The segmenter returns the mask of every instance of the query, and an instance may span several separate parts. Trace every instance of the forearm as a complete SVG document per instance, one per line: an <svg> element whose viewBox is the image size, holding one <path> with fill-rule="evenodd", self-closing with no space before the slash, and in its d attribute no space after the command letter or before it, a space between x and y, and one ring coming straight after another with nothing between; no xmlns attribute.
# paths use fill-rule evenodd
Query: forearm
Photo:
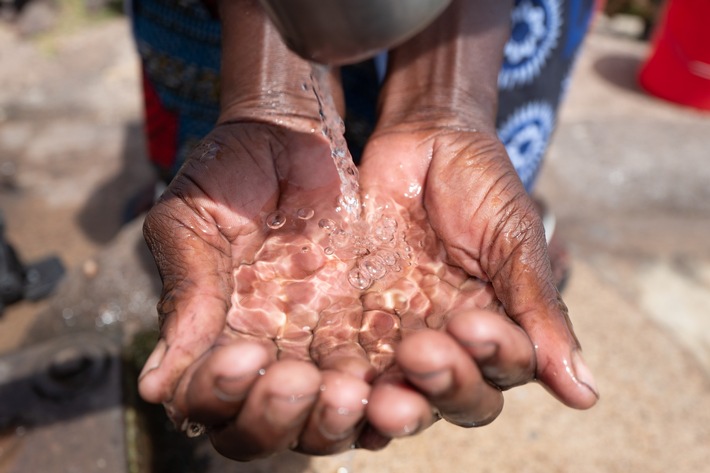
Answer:
<svg viewBox="0 0 710 473"><path fill-rule="evenodd" d="M427 29L391 52L388 67L388 74L383 85L379 107L379 127L385 128L405 124L422 124L479 129L483 131L493 131L497 109L497 79L503 56L503 49L510 33L510 12L513 0L454 0L448 9Z"/></svg>
<svg viewBox="0 0 710 473"><path fill-rule="evenodd" d="M300 128L304 122L313 124L318 121L318 109L310 85L311 67L309 63L290 51L264 13L256 0L220 0L219 6L222 25L222 60L220 76L221 86L221 114L218 122L249 121L253 120L288 126L297 124Z"/></svg>

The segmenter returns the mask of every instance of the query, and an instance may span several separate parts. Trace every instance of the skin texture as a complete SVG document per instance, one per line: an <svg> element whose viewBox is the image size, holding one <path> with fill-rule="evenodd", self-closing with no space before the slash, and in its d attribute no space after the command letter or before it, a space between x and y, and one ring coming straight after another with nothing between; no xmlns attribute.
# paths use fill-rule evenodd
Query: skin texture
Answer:
<svg viewBox="0 0 710 473"><path fill-rule="evenodd" d="M361 173L365 221L383 208L396 223L402 245L411 247L399 258L399 267L363 291L352 286L346 276L359 257L325 250L333 242L317 223L320 219L344 220L336 208L340 187L327 140L321 134L317 103L308 87L310 66L286 50L253 1L242 0L223 3L224 45L222 115L218 126L195 151L147 217L144 232L165 285L159 306L161 337L140 378L139 391L146 400L163 404L176 426L188 426L188 421L205 424L215 448L227 457L246 461L290 449L312 454L329 454L357 446L372 449L382 448L393 438L419 433L440 417L466 427L490 423L502 409L502 390L537 379L566 404L579 408L591 407L597 398L589 372L579 364L578 345L552 281L541 222L491 127L495 111L494 77L506 31L498 17L507 12L495 2L454 2L454 7L429 29L391 54L390 73L384 85L377 129L365 151ZM481 12L480 21L461 22L474 6ZM254 48L237 48L249 36ZM452 72L432 75L435 66Z"/></svg>

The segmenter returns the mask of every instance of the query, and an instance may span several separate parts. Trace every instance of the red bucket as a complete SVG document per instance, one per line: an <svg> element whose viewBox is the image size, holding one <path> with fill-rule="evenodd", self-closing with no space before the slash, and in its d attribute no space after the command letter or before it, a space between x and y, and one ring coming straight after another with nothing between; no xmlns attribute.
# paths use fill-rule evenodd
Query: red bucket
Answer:
<svg viewBox="0 0 710 473"><path fill-rule="evenodd" d="M710 0L669 0L662 19L654 35L651 54L642 67L639 76L639 81L642 87L651 94L673 102L710 111Z"/></svg>

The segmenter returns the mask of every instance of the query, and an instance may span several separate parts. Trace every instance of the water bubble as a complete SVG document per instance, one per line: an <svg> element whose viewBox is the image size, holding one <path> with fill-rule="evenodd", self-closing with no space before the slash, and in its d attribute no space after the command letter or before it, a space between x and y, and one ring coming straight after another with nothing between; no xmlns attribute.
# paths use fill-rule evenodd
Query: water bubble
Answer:
<svg viewBox="0 0 710 473"><path fill-rule="evenodd" d="M391 241L394 237L395 233L395 229L391 227L387 227L383 225L378 225L374 230L374 234L377 239L384 242Z"/></svg>
<svg viewBox="0 0 710 473"><path fill-rule="evenodd" d="M185 429L185 433L187 437L192 438L198 437L202 435L206 432L206 428L204 425L194 422L188 422L188 423Z"/></svg>
<svg viewBox="0 0 710 473"><path fill-rule="evenodd" d="M266 224L269 228L274 229L278 229L284 226L286 222L286 217L284 213L280 211L274 211L266 217Z"/></svg>
<svg viewBox="0 0 710 473"><path fill-rule="evenodd" d="M354 167L348 167L347 169L347 173L351 176L355 176L357 171L356 170Z"/></svg>
<svg viewBox="0 0 710 473"><path fill-rule="evenodd" d="M331 247L327 247L324 249L324 253L329 256L334 254L334 249Z"/></svg>
<svg viewBox="0 0 710 473"><path fill-rule="evenodd" d="M330 233L331 232L336 229L336 225L334 221L330 219L322 219L318 222L318 226L322 229Z"/></svg>
<svg viewBox="0 0 710 473"><path fill-rule="evenodd" d="M334 231L331 235L331 243L337 248L345 248L348 244L350 240L350 235L342 229L339 229Z"/></svg>
<svg viewBox="0 0 710 473"><path fill-rule="evenodd" d="M369 274L362 270L358 267L354 267L350 272L348 276L349 283L355 288L360 290L364 290L368 288L372 284L372 280Z"/></svg>
<svg viewBox="0 0 710 473"><path fill-rule="evenodd" d="M194 156L202 160L211 160L220 157L220 147L216 142L206 140L201 142L194 148L193 152Z"/></svg>
<svg viewBox="0 0 710 473"><path fill-rule="evenodd" d="M394 266L397 262L398 257L396 253L392 251L388 250L381 250L377 252L377 256L382 260L385 265L390 266Z"/></svg>
<svg viewBox="0 0 710 473"><path fill-rule="evenodd" d="M307 220L313 217L315 213L314 209L308 208L299 208L297 212L297 216L298 218L303 220Z"/></svg>
<svg viewBox="0 0 710 473"><path fill-rule="evenodd" d="M385 265L383 261L377 256L364 258L360 263L360 266L363 271L370 275L373 280L378 280L385 276L387 270Z"/></svg>

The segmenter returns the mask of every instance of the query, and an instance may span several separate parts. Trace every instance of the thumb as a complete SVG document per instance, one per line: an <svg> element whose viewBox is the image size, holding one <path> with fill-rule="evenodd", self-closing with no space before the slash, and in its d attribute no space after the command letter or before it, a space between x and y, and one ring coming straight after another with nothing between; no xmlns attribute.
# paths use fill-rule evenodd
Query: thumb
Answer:
<svg viewBox="0 0 710 473"><path fill-rule="evenodd" d="M481 267L490 277L496 293L508 315L525 330L535 346L537 366L536 371L537 379L557 398L570 407L581 409L592 407L599 398L598 390L593 376L583 359L580 345L575 335L568 314L568 310L555 286L550 264L542 221L531 199L525 193L519 194L508 203L507 209L482 247L488 250L481 253Z"/></svg>
<svg viewBox="0 0 710 473"><path fill-rule="evenodd" d="M168 194L149 212L144 224L144 235L158 267L163 284L163 290L158 308L161 338L145 365L139 379L139 392L146 401L156 403L165 403L172 400L178 383L188 367L212 346L224 327L231 291L231 269L228 244L221 244L219 236L213 232L202 231L195 234L195 228L205 229L205 222L200 220L183 201Z"/></svg>

